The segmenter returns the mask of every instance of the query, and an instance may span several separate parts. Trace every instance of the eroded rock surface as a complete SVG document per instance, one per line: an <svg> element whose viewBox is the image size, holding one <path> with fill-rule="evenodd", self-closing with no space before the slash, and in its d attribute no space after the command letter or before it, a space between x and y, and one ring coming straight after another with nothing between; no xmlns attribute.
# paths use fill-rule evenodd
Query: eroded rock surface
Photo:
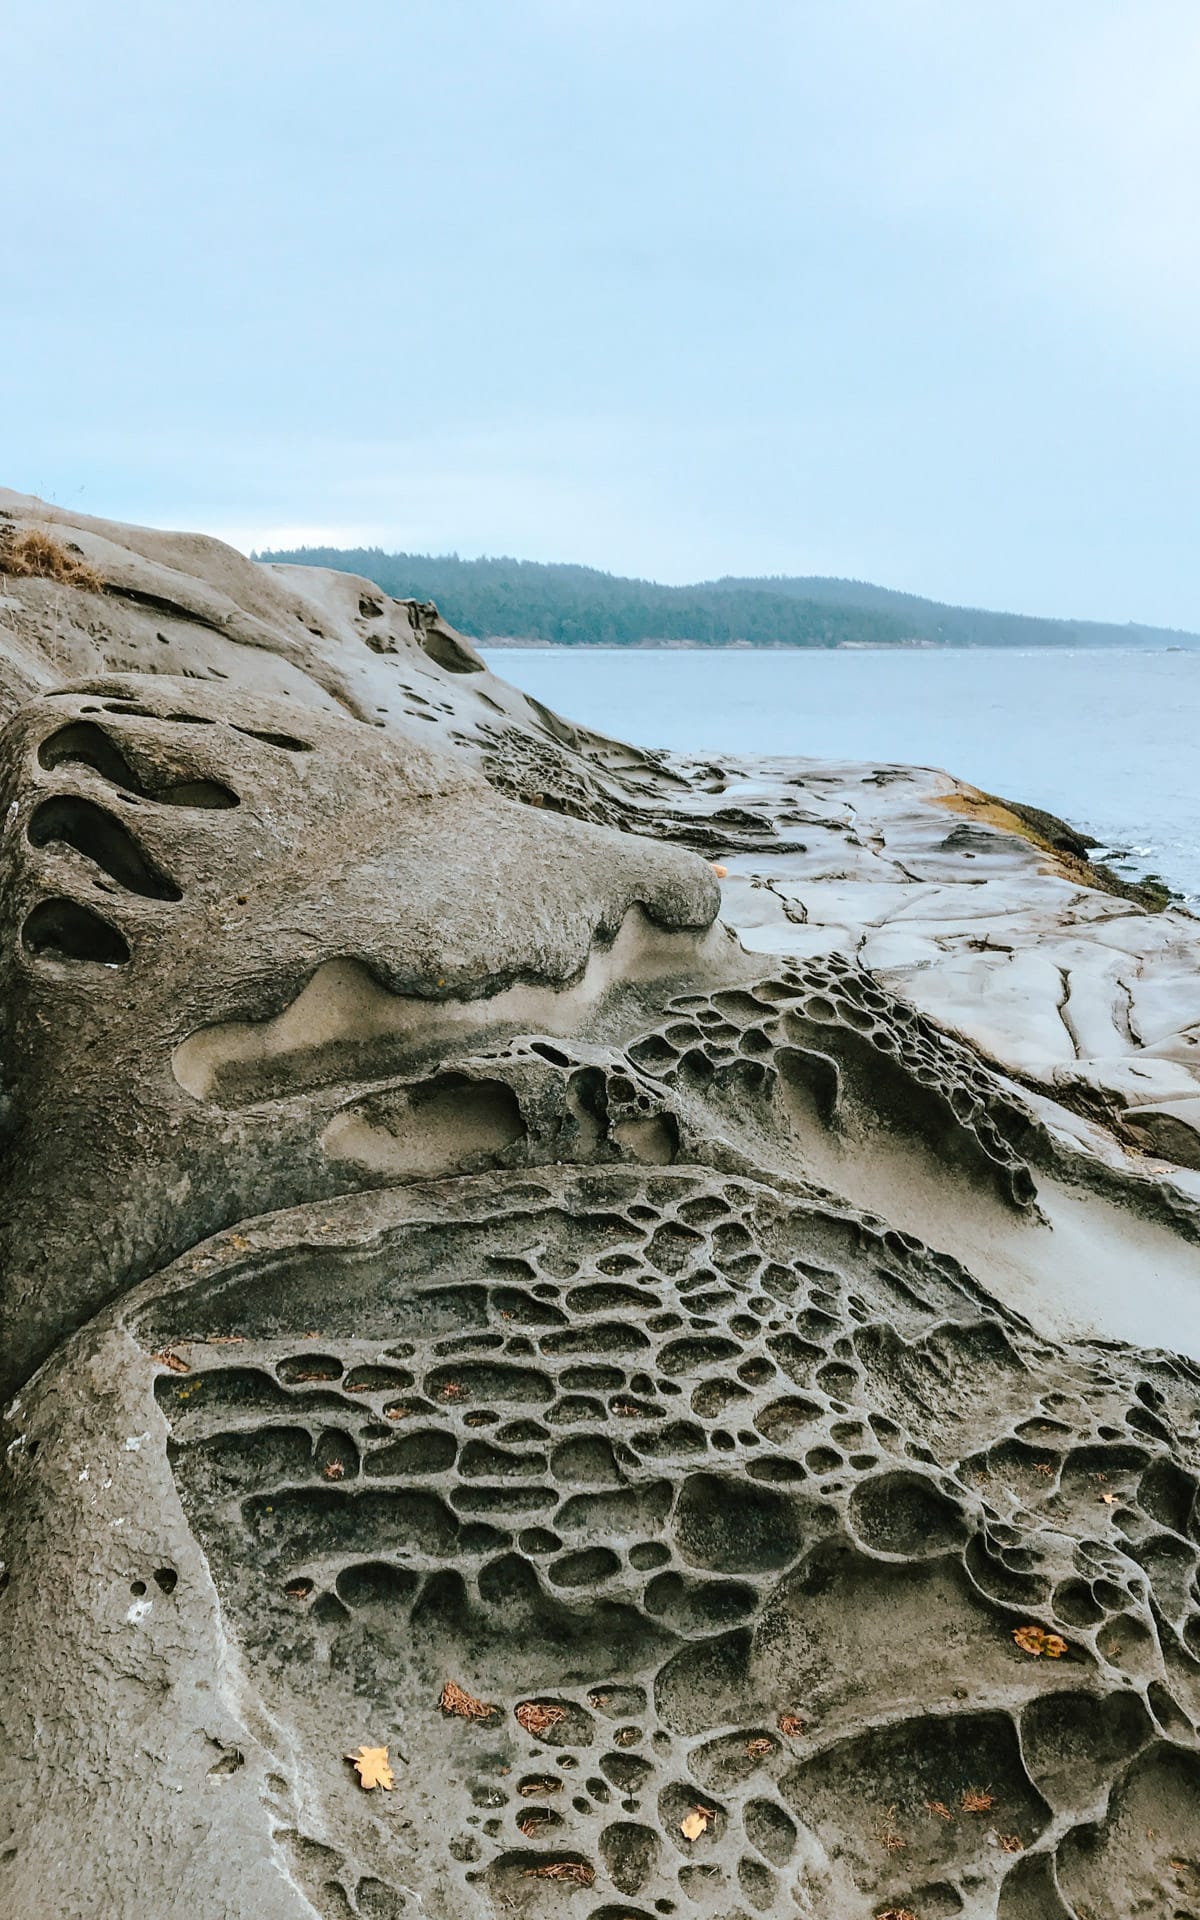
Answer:
<svg viewBox="0 0 1200 1920"><path fill-rule="evenodd" d="M0 741L5 1435L0 1657L0 1901L14 1915L472 1916L1072 1920L1200 1912L1200 1234L1189 1114L1144 1138L1110 1061L1154 1073L1151 1004L1185 1074L1196 975L1193 923L1099 894L1014 836L946 812L947 778L908 770L694 767L598 740L507 689L436 615L343 577L254 567L215 543L84 521L5 495L7 512L75 544L106 590L0 577L7 715ZM1081 1091L1108 1041L1097 1013L1119 980L1143 995L1089 1102ZM1035 982L1071 948L1072 1059ZM346 1755L386 1745L395 1785L364 1792Z"/></svg>

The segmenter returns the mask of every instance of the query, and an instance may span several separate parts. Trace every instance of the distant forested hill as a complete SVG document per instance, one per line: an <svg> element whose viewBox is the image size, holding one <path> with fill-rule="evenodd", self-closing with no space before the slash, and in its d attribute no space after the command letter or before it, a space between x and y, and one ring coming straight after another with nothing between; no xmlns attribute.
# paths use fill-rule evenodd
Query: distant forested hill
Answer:
<svg viewBox="0 0 1200 1920"><path fill-rule="evenodd" d="M954 606L864 582L822 576L745 578L730 576L705 584L740 595L757 590L773 597L795 597L825 605L887 614L895 618L916 638L943 645L1056 646L1092 647L1109 645L1140 646L1200 645L1200 636L1188 632L1130 623L1122 625L1011 614Z"/></svg>
<svg viewBox="0 0 1200 1920"><path fill-rule="evenodd" d="M547 564L504 558L474 560L357 549L305 548L256 554L263 561L333 568L365 576L394 597L435 601L445 618L471 638L525 640L567 645L630 646L664 644L833 647L846 644L1059 646L1200 644L1198 637L1151 628L1049 620L955 608L863 583L823 578L724 579L676 588L567 564Z"/></svg>

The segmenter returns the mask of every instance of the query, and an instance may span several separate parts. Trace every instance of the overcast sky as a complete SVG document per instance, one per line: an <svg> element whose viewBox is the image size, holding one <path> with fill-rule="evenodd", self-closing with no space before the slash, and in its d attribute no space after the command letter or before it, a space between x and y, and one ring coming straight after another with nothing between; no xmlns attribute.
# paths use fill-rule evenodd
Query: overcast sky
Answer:
<svg viewBox="0 0 1200 1920"><path fill-rule="evenodd" d="M203 3L0 0L3 60L0 112L0 482L103 515L217 531L244 548L305 540L573 560L677 582L727 572L840 573L997 608L1200 626L1200 9L1195 0L596 0L207 0Z"/></svg>

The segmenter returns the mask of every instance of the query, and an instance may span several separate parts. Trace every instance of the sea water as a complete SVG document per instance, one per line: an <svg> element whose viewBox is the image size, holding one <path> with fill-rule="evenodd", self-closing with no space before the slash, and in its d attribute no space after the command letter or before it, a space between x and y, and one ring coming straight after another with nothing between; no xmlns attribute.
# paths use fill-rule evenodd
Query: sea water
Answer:
<svg viewBox="0 0 1200 1920"><path fill-rule="evenodd" d="M795 755L936 766L989 792L1042 807L1096 838L1119 871L1134 877L1157 872L1200 910L1200 650L744 650L578 648L487 649L492 669L568 718L632 743L703 756Z"/></svg>

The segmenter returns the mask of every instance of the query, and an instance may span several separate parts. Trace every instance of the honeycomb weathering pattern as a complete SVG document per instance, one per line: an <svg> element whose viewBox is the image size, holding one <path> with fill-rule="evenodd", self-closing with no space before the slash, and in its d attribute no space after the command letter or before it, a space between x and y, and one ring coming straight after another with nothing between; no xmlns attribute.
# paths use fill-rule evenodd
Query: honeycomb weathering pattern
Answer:
<svg viewBox="0 0 1200 1920"><path fill-rule="evenodd" d="M740 1177L618 1167L421 1185L381 1223L369 1206L352 1232L327 1215L325 1250L276 1226L269 1255L216 1259L133 1315L139 1340L160 1359L156 1387L183 1502L270 1711L318 1740L323 1725L364 1725L403 1755L399 1790L354 1852L305 1844L281 1780L275 1813L317 1910L370 1912L525 1913L785 1913L1110 1911L1114 1883L1172 1913L1190 1911L1200 1810L1196 1482L1177 1465L1175 1437L1197 1417L1195 1370L1100 1349L1059 1356L982 1296L959 1266L851 1211ZM438 1703L448 1677L494 1710L485 1721L446 1719ZM1022 1651L1013 1633L1035 1623L1067 1640L1058 1660ZM525 1701L552 1708L555 1722L535 1738L516 1717ZM403 1837L425 1821L441 1833L440 1860ZM326 1832L354 1808L354 1788L335 1784ZM708 1818L694 1842L680 1824L698 1806ZM1153 1842L1129 1822L1155 1806Z"/></svg>
<svg viewBox="0 0 1200 1920"><path fill-rule="evenodd" d="M589 736L505 687L431 610L386 602L365 582L254 569L215 544L78 523L108 592L53 604L20 582L28 647L0 664L23 698L0 739L3 1076L4 1545L0 1570L0 1899L13 1914L567 1920L875 1920L1192 1920L1200 1910L1200 1374L1193 1317L1197 1209L1186 1185L1098 1143L836 951L749 952L715 919L717 886L691 848L766 860L826 834L847 857L863 840L790 792L738 799L722 775ZM1144 1349L1103 1330L1114 1267L1124 1290L1177 1313L1179 1341ZM364 1792L347 1755L386 1744L395 1785ZM75 685L27 684L50 642L76 663ZM1094 1278L1097 1333L1061 1308Z"/></svg>

